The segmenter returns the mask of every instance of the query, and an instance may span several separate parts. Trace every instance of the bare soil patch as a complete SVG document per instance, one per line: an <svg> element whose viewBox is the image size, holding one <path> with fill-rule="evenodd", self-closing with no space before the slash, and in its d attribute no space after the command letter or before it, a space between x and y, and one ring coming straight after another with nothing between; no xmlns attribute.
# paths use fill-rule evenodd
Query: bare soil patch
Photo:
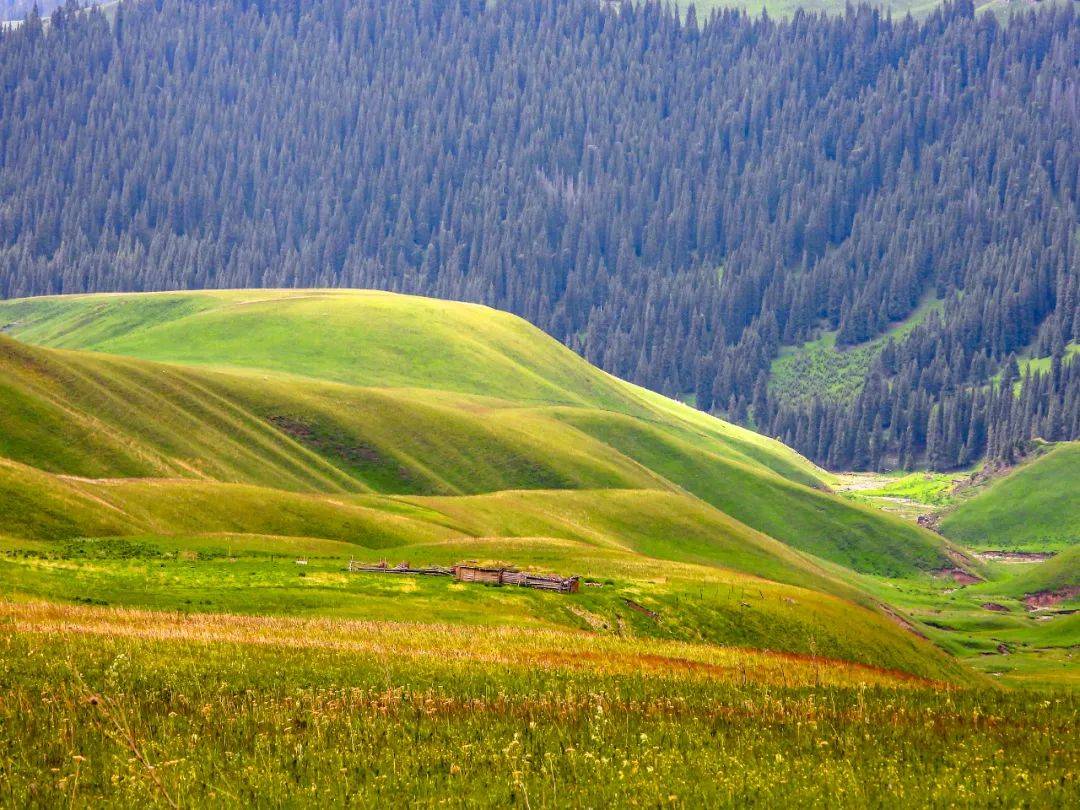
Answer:
<svg viewBox="0 0 1080 810"><path fill-rule="evenodd" d="M974 584L982 581L980 578L958 567L953 567L947 566L930 571L935 576L941 578L950 578L954 581L962 585Z"/></svg>
<svg viewBox="0 0 1080 810"><path fill-rule="evenodd" d="M1080 586L1069 586L1059 589L1036 592L1025 596L1024 603L1029 611L1045 610L1053 607L1067 600L1080 595Z"/></svg>

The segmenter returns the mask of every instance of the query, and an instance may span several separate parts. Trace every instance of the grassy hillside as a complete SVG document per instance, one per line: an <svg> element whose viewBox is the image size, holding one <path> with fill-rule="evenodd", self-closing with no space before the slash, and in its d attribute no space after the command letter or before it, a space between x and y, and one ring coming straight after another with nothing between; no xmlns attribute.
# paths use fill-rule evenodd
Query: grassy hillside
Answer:
<svg viewBox="0 0 1080 810"><path fill-rule="evenodd" d="M982 557L976 572L979 580L958 582L944 571L938 576L903 582L873 577L858 577L861 587L904 611L904 615L920 622L921 629L940 646L966 660L971 666L1011 685L1080 688L1080 670L1074 662L1080 640L1080 546L1073 535L1077 521L1073 493L1080 462L1076 443L1045 447L1040 455L996 478L984 479L983 473L847 474L840 485L845 497L914 519L924 515L943 516L943 528L958 542L969 544L971 556ZM1053 556L1014 554L983 554L979 551L1049 552ZM969 534L955 532L958 525Z"/></svg>
<svg viewBox="0 0 1080 810"><path fill-rule="evenodd" d="M486 496L426 498L389 502L367 495L351 501L281 494L239 486L177 485L176 493L137 482L85 491L142 522L115 536L37 541L1 540L0 579L11 593L62 601L161 609L363 618L386 621L449 621L471 625L505 625L590 630L601 636L624 635L731 644L817 654L947 679L963 678L959 668L877 612L873 601L770 538L758 535L703 504L676 495L651 492L505 492ZM604 585L585 588L572 599L521 589L492 589L458 584L448 579L349 574L343 570L348 559L449 565L463 559L502 561L540 570L580 573ZM658 613L658 621L626 607L627 598ZM296 555L309 558L306 566L294 565Z"/></svg>
<svg viewBox="0 0 1080 810"><path fill-rule="evenodd" d="M130 296L81 296L7 303L0 309L0 319L13 323L8 332L24 341L61 348L77 348L190 365L263 369L364 386L426 388L533 402L585 404L630 411L641 409L621 384L593 368L522 320L486 307L369 291L270 291L257 290Z"/></svg>
<svg viewBox="0 0 1080 810"><path fill-rule="evenodd" d="M925 633L943 648L966 660L971 667L1014 686L1055 686L1080 689L1080 671L1074 657L1080 644L1080 564L1080 546L1075 546L1041 563L990 563L981 571L986 580L966 585L945 581L926 581L899 586L894 582L880 582L879 596L904 610L906 615L919 621Z"/></svg>
<svg viewBox="0 0 1080 810"><path fill-rule="evenodd" d="M957 666L891 619L863 589L839 575L845 567L880 576L916 577L948 563L948 547L934 534L827 494L829 477L784 446L603 374L522 320L482 307L377 293L346 291L229 291L197 293L53 298L0 302L0 446L1 580L11 596L161 608L558 627L814 653L941 678L964 678ZM533 592L495 591L448 582L345 574L349 558L445 565L471 558L587 576L603 584L568 601ZM627 608L627 598L663 618ZM310 566L294 566L296 555L311 556Z"/></svg>
<svg viewBox="0 0 1080 810"><path fill-rule="evenodd" d="M1008 592L1017 597L1047 591L1054 591L1080 587L1080 544L1068 549L1041 563L1029 566L1023 566L1022 570L1007 580ZM1080 601L1078 593L1072 602ZM1076 641L1080 644L1080 634Z"/></svg>
<svg viewBox="0 0 1080 810"><path fill-rule="evenodd" d="M817 556L867 572L902 576L946 563L941 542L931 534L817 492L827 476L784 446L608 376L521 320L483 307L371 292L345 291L218 291L147 295L81 296L0 302L0 319L13 337L45 345L133 355L187 367L170 369L83 354L51 354L9 361L55 369L34 375L70 393L69 409L90 398L94 420L139 425L140 458L155 461L153 476L199 476L312 491L367 491L402 494L473 494L508 489L635 488L688 491L749 526ZM55 472L88 475L30 438L8 457ZM113 412L98 391L102 378L130 380L131 397L116 397ZM154 405L163 384L171 404L180 399L191 407L166 420ZM208 402L214 403L215 433L191 429ZM197 433L209 448L238 448L225 456L188 445ZM146 426L129 416L130 402L146 403ZM88 474L123 476L132 472L118 467ZM86 379L92 391L70 390ZM184 458L177 460L174 445L183 445ZM102 452L86 453L100 466ZM304 450L315 458L308 470Z"/></svg>
<svg viewBox="0 0 1080 810"><path fill-rule="evenodd" d="M586 405L668 423L713 439L719 438L741 457L749 456L784 475L806 483L820 482L822 472L781 443L712 418L606 375L523 320L487 307L370 291L257 290L129 295L90 295L0 301L0 329L24 342L57 348L84 349L166 362L231 369L260 369L362 386L432 390L498 397L513 403Z"/></svg>
<svg viewBox="0 0 1080 810"><path fill-rule="evenodd" d="M956 666L878 613L873 599L834 578L825 568L685 494L647 490L507 491L487 495L396 498L292 493L247 485L171 479L84 480L56 476L6 462L0 469L0 502L8 539L0 539L0 580L8 597L41 597L61 601L167 609L315 615L401 621L444 621L590 629L600 632L722 643L813 653L947 679L963 677ZM586 589L571 601L538 592L465 586L446 580L344 574L347 559L450 565L463 559L501 561L539 570L581 574L606 585ZM661 614L659 622L625 607L627 597ZM295 556L310 557L308 566L296 567Z"/></svg>
<svg viewBox="0 0 1080 810"><path fill-rule="evenodd" d="M775 476L762 476L749 466L727 460L705 448L693 448L651 426L619 418L597 418L593 412L577 412L563 417L587 434L602 441L735 518L797 548L857 570L891 576L910 574L913 569L927 571L944 564L940 547L926 539L922 531L911 524L860 506L837 510L835 497L811 490Z"/></svg>
<svg viewBox="0 0 1080 810"><path fill-rule="evenodd" d="M392 804L404 796L423 802L556 804L572 795L589 804L732 805L835 801L878 804L896 795L932 805L956 794L1023 805L1036 797L1067 804L1076 791L1073 747L1055 741L1075 729L1075 700L960 687L987 683L940 648L976 656L942 630L943 582L929 573L956 554L940 537L827 492L832 479L783 446L602 374L525 324L482 308L371 293L298 294L206 293L0 302L0 318L18 338L68 347L47 349L0 335L0 680L9 692L0 707L8 754L0 758L0 804L249 804L268 801ZM346 569L349 560L445 565L470 559L584 577L576 595ZM1067 615L1038 630L1054 660L1039 659L1041 682L1072 683L1062 662L1077 626ZM956 622L971 622L975 594L958 592ZM1024 616L1001 620L1002 632L1023 632ZM1020 717L1008 730L988 717ZM978 652L992 642L971 634Z"/></svg>
<svg viewBox="0 0 1080 810"><path fill-rule="evenodd" d="M974 497L962 501L941 519L940 528L945 535L976 548L1039 551L1063 549L1080 543L1080 456L1080 442L1059 445L984 489Z"/></svg>

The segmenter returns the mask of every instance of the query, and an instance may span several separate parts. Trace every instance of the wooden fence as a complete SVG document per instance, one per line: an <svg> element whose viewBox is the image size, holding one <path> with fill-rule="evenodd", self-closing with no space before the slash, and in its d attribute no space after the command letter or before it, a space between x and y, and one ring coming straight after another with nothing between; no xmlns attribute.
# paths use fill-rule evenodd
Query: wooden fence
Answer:
<svg viewBox="0 0 1080 810"><path fill-rule="evenodd" d="M361 563L350 559L347 570L351 572L382 573L391 574L414 575L443 576L451 576L453 572L450 568L434 566L419 568L413 568L406 561L391 567L384 561L374 565Z"/></svg>

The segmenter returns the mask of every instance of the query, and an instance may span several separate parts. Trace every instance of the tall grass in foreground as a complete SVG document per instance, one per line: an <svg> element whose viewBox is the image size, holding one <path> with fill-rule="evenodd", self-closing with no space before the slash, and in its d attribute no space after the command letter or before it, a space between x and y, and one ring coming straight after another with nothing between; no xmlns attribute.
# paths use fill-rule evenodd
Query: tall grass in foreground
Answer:
<svg viewBox="0 0 1080 810"><path fill-rule="evenodd" d="M6 608L0 626L0 806L85 806L107 801L120 805L230 806L512 804L524 806L778 806L1075 806L1080 796L1080 698L1074 695L949 690L876 676L879 685L858 684L867 674L811 659L785 659L787 686L776 684L766 655L719 649L695 656L691 645L669 646L643 640L584 659L579 649L558 649L568 639L525 631L458 633L399 625L381 632L373 625L358 646L302 643L306 637L331 641L332 623L294 623L292 644L278 619L261 641L256 627L243 627L229 641L209 632L224 619L207 620L205 633L178 633L178 626L200 626L171 615L45 607ZM344 625L342 636L363 634L362 625ZM118 635L106 633L113 615Z"/></svg>

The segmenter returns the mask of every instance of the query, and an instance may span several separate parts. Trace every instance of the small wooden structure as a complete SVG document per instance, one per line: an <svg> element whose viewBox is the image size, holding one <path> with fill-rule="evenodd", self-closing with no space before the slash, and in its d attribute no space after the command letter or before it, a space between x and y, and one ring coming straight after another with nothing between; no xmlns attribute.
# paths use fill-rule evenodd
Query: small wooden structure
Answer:
<svg viewBox="0 0 1080 810"><path fill-rule="evenodd" d="M401 562L392 567L384 560L374 565L369 565L350 560L348 566L348 572L359 572L416 575L443 576L451 576L452 569L435 566L420 568L412 568L408 562Z"/></svg>
<svg viewBox="0 0 1080 810"><path fill-rule="evenodd" d="M576 576L567 578L556 576L550 576L517 571L509 568L487 568L469 565L456 565L453 569L453 574L457 580L464 582L477 582L496 586L513 585L563 593L576 593L579 589L580 580Z"/></svg>
<svg viewBox="0 0 1080 810"><path fill-rule="evenodd" d="M374 573L407 575L452 576L459 581L486 584L495 586L512 585L562 593L578 593L580 581L578 576L566 578L518 571L514 568L504 567L484 567L474 564L459 564L451 568L432 566L420 568L414 568L406 561L391 567L385 560L373 565L350 560L347 570L354 573Z"/></svg>

